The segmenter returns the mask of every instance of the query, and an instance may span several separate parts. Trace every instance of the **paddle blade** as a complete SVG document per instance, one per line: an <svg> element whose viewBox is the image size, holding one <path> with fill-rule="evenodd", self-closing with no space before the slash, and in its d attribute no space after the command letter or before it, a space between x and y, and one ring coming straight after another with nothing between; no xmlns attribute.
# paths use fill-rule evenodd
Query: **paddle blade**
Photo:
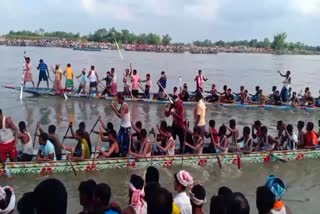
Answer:
<svg viewBox="0 0 320 214"><path fill-rule="evenodd" d="M68 98L67 94L66 93L65 91L64 96L65 100L69 99Z"/></svg>
<svg viewBox="0 0 320 214"><path fill-rule="evenodd" d="M241 159L239 153L237 156L237 166L239 170L241 167Z"/></svg>
<svg viewBox="0 0 320 214"><path fill-rule="evenodd" d="M216 154L218 164L220 169L222 168L221 160L220 159L218 154Z"/></svg>

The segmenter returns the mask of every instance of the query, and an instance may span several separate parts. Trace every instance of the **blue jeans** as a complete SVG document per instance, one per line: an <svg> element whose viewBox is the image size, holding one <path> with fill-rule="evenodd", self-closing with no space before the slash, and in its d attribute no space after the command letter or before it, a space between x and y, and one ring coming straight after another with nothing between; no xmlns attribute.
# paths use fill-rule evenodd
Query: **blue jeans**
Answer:
<svg viewBox="0 0 320 214"><path fill-rule="evenodd" d="M130 134L131 127L125 128L120 126L120 129L118 134L117 139L119 143L120 155L122 157L127 156L128 150L129 148Z"/></svg>
<svg viewBox="0 0 320 214"><path fill-rule="evenodd" d="M288 89L285 87L283 87L280 93L281 98L283 102L287 102L288 98Z"/></svg>

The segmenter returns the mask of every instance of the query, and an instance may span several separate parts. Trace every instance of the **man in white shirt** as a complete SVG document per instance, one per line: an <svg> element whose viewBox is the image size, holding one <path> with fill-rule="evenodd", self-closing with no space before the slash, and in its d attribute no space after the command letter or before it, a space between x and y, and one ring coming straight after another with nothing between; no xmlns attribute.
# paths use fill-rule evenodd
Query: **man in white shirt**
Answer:
<svg viewBox="0 0 320 214"><path fill-rule="evenodd" d="M190 174L190 173L184 170L180 170L179 172L174 175L175 180L174 185L175 191L179 192L178 193L175 197L174 199L174 203L180 208L181 214L192 214L192 208L189 196L186 193L186 191L187 187L193 184L193 178Z"/></svg>

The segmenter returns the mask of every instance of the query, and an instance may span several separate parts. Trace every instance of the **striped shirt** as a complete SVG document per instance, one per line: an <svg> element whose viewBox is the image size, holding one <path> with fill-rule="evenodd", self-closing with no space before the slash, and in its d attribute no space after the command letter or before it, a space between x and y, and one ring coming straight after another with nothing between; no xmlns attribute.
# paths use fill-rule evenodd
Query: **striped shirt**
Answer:
<svg viewBox="0 0 320 214"><path fill-rule="evenodd" d="M46 72L48 69L46 64L44 63L40 63L38 66L39 71L42 72Z"/></svg>

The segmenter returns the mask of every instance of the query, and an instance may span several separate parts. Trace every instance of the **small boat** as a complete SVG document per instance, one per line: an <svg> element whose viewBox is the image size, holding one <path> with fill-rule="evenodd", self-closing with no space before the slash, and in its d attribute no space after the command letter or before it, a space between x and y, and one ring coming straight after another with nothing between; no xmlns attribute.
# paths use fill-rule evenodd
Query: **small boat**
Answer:
<svg viewBox="0 0 320 214"><path fill-rule="evenodd" d="M263 105L257 104L242 104L238 102L232 103L219 103L221 102L211 103L210 102L206 104L218 108L224 108L247 109L254 109L277 110L295 110L316 111L320 111L320 107L312 106L304 106L294 107L290 105L273 105L267 104ZM23 90L26 93L38 96L47 96L60 97L64 97L64 93L54 93L53 89L43 88L38 88L38 89L30 87L24 87ZM151 104L168 104L171 102L168 100L149 99L143 98L126 98L126 102L146 103ZM115 99L114 97L104 96L95 96L95 94L89 96L87 95L77 94L73 93L67 94L68 98L77 99L81 98L100 99L107 100L111 101ZM20 86L7 85L3 85L4 88L20 91ZM197 102L189 101L187 102L183 102L184 105L196 105Z"/></svg>
<svg viewBox="0 0 320 214"><path fill-rule="evenodd" d="M101 51L101 48L99 47L73 47L73 50L82 51Z"/></svg>
<svg viewBox="0 0 320 214"><path fill-rule="evenodd" d="M123 158L95 159L94 165L92 159L75 162L71 162L76 171L86 172L95 171L105 171L109 169L124 169L129 168L134 169L138 168L143 169L151 165L159 168L163 168L175 166L196 167L218 167L217 159L215 154L205 154L201 155L186 155L164 156L154 156L146 158L133 159ZM5 176L9 174L14 175L36 174L43 175L58 173L68 173L72 172L72 167L68 161L62 160L63 161L41 162L8 162L4 165L0 163L0 176ZM240 159L241 161L241 165L245 165L247 163L266 163L274 161L279 161L283 162L306 159L320 159L320 150L293 150L291 151L275 151L271 153L269 152L256 152L248 154L242 154ZM238 163L237 154L228 153L219 155L222 166L229 164L237 165Z"/></svg>

